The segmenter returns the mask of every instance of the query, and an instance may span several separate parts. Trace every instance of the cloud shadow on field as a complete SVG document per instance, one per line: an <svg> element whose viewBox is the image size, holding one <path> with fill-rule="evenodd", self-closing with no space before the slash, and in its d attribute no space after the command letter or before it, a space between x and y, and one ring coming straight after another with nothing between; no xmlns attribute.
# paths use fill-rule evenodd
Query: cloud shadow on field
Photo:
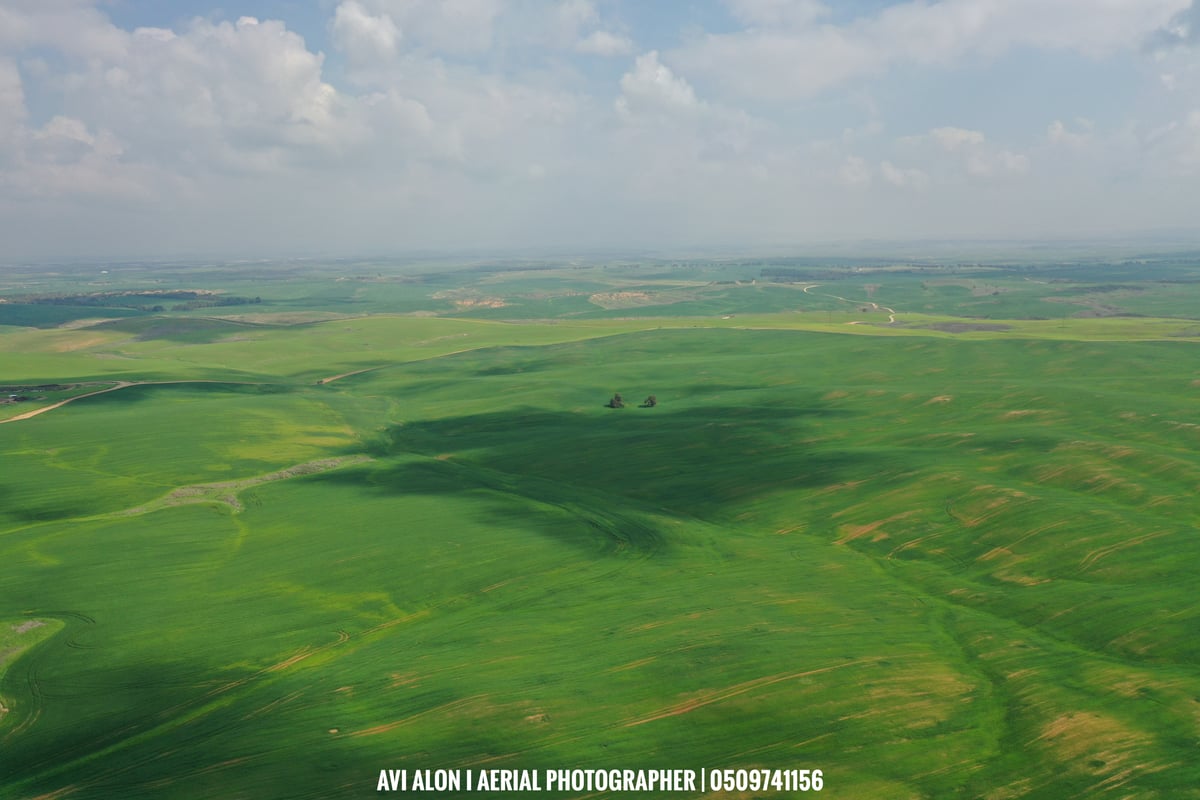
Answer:
<svg viewBox="0 0 1200 800"><path fill-rule="evenodd" d="M227 382L196 379L134 385L78 399L70 405L77 411L85 406L93 409L105 406L124 406L163 398L206 399L232 395L249 396L287 394L297 392L295 387L280 384Z"/></svg>
<svg viewBox="0 0 1200 800"><path fill-rule="evenodd" d="M87 502L88 498L82 497L61 498L58 494L49 499L32 500L22 492L15 492L7 486L0 485L0 521L7 520L21 524L48 522L85 516L97 512L97 506Z"/></svg>
<svg viewBox="0 0 1200 800"><path fill-rule="evenodd" d="M39 718L21 737L7 741L0 759L7 787L23 797L47 797L61 793L83 800L107 798L222 797L354 798L374 793L380 768L413 756L398 749L386 736L362 738L344 735L365 727L359 716L329 700L333 673L318 675L316 690L313 676L217 669L185 662L134 663L86 676L91 683L59 690L60 680L44 680ZM420 713L458 698L458 692L438 692L413 697L398 712ZM504 752L499 736L470 731L464 723L465 752ZM440 729L428 755L439 765L452 765L464 754L446 747L453 738ZM228 695L218 694L221 686L233 686Z"/></svg>
<svg viewBox="0 0 1200 800"><path fill-rule="evenodd" d="M652 515L663 511L717 521L737 515L736 509L757 496L779 490L829 485L872 466L873 454L841 451L804 442L813 436L805 418L848 413L816 404L810 407L716 406L670 410L661 408L568 412L523 408L395 425L386 430L370 454L380 459L415 453L435 460L385 464L372 471L368 480L379 491L394 494L454 494L484 489L521 497L561 509L587 521L596 535L621 547L656 550L665 544ZM345 472L322 476L322 480L363 482L364 474ZM579 538L547 521L557 537Z"/></svg>

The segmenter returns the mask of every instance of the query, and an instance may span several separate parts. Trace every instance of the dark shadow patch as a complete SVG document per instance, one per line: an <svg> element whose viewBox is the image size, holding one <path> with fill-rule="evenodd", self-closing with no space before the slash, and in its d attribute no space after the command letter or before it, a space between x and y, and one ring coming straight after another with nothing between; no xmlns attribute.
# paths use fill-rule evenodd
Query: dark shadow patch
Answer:
<svg viewBox="0 0 1200 800"><path fill-rule="evenodd" d="M105 404L121 405L152 400L160 393L183 393L206 396L226 395L230 394L248 396L287 394L297 391L296 387L279 384L222 382L192 382L183 381L179 382L149 383L136 385L101 393L74 401L72 405L86 403L93 407Z"/></svg>
<svg viewBox="0 0 1200 800"><path fill-rule="evenodd" d="M476 371L475 375L481 377L523 374L542 371L562 366L561 362L543 359L539 360L523 361L483 368Z"/></svg>
<svg viewBox="0 0 1200 800"><path fill-rule="evenodd" d="M803 407L726 406L683 409L656 408L653 413L550 412L536 409L518 409L398 425L387 428L370 453L378 459L415 453L434 459L373 469L367 481L386 493L451 494L487 490L518 496L565 510L592 525L594 535L616 549L657 550L665 541L651 517L664 511L718 521L756 496L781 490L827 485L880 460L879 454L818 449L804 442L810 435L804 418L829 412L827 408L812 400ZM363 473L343 469L313 479L363 483Z"/></svg>
<svg viewBox="0 0 1200 800"><path fill-rule="evenodd" d="M41 718L20 736L7 741L0 756L7 791L23 797L48 796L65 791L76 798L233 797L351 798L374 792L381 765L393 766L376 741L346 735L359 727L329 699L338 674L321 674L317 691L312 676L213 668L185 661L121 666L90 674L91 683L58 691L47 657L56 648L40 648L40 657L24 660L21 676L28 686L12 685L29 699L19 705L35 707ZM395 714L418 714L460 698L457 694L443 691L418 693L398 705ZM289 730L288 746L279 746L278 732ZM74 709L78 716L65 725L64 710ZM501 743L492 741L483 752L500 752ZM29 697L29 686L39 687L41 694Z"/></svg>
<svg viewBox="0 0 1200 800"><path fill-rule="evenodd" d="M259 325L204 318L178 317L156 317L150 317L109 321L93 326L94 330L114 330L134 334L138 341L164 340L195 344L210 343L235 334L272 326Z"/></svg>
<svg viewBox="0 0 1200 800"><path fill-rule="evenodd" d="M52 328L81 319L130 316L142 313L132 309L101 307L89 307L85 308L48 305L13 303L0 303L0 325L43 328Z"/></svg>

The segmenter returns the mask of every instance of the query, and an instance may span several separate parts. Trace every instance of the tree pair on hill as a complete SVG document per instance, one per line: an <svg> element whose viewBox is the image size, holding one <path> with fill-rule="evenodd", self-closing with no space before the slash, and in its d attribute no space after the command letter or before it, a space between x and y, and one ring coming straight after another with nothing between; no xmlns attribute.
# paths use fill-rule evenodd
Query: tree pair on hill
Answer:
<svg viewBox="0 0 1200 800"><path fill-rule="evenodd" d="M625 402L620 393L616 393L610 401L605 406L616 409L625 407ZM642 408L651 408L657 406L657 401L656 396L650 394L639 407Z"/></svg>

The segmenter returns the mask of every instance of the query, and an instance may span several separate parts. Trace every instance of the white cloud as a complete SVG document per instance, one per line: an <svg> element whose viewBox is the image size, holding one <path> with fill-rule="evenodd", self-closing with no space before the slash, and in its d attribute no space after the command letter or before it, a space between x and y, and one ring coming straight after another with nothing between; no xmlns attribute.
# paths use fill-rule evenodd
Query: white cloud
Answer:
<svg viewBox="0 0 1200 800"><path fill-rule="evenodd" d="M1200 44L1200 4L1193 1L1190 6L1180 11L1159 29L1152 34L1147 43L1150 49L1156 50L1168 49L1174 47L1185 47Z"/></svg>
<svg viewBox="0 0 1200 800"><path fill-rule="evenodd" d="M705 108L688 82L678 77L665 65L660 62L657 50L637 57L633 69L623 75L620 81L621 94L616 101L617 110L624 116L640 114L664 114L691 113Z"/></svg>
<svg viewBox="0 0 1200 800"><path fill-rule="evenodd" d="M0 59L0 205L13 201L24 202L32 198L48 198L89 195L113 198L150 196L151 174L146 168L124 163L121 158L125 148L116 136L108 130L94 131L80 119L64 115L55 115L39 128L30 127L22 79L16 66L10 59Z"/></svg>
<svg viewBox="0 0 1200 800"><path fill-rule="evenodd" d="M930 180L928 174L916 168L900 168L894 165L890 161L884 160L879 165L880 174L886 182L896 187L922 189L928 186Z"/></svg>
<svg viewBox="0 0 1200 800"><path fill-rule="evenodd" d="M10 139L19 127L24 124L27 114L22 80L16 65L12 60L0 59L0 148L4 147L6 140Z"/></svg>
<svg viewBox="0 0 1200 800"><path fill-rule="evenodd" d="M1185 120L1183 128L1186 138L1180 157L1181 162L1185 168L1193 171L1200 170L1200 110L1190 112Z"/></svg>
<svg viewBox="0 0 1200 800"><path fill-rule="evenodd" d="M633 51L633 43L628 37L601 30L597 30L576 42L575 50L582 53L604 56L614 56L625 55Z"/></svg>
<svg viewBox="0 0 1200 800"><path fill-rule="evenodd" d="M671 54L687 72L704 76L730 95L761 100L777 101L813 94L844 83L855 77L881 70L886 62L872 43L831 25L800 32L792 32L764 29L726 35L708 35L675 51Z"/></svg>
<svg viewBox="0 0 1200 800"><path fill-rule="evenodd" d="M493 43L494 25L503 8L501 0L343 0L335 12L335 20L340 13L378 20L389 19L415 47L452 54L471 54L487 51ZM343 7L358 7L343 12Z"/></svg>
<svg viewBox="0 0 1200 800"><path fill-rule="evenodd" d="M865 76L877 75L898 64L949 65L968 57L993 57L1020 47L1070 51L1094 57L1140 47L1146 37L1187 6L1189 0L1007 0L944 0L934 3L918 0L889 6L875 14L843 25L819 24L784 25L780 10L808 9L812 4L747 0L737 5L749 28L739 32L699 36L668 54L688 75L701 75L730 95L769 101L811 95Z"/></svg>
<svg viewBox="0 0 1200 800"><path fill-rule="evenodd" d="M930 131L929 134L945 151L954 152L967 147L982 145L985 140L984 134L978 131L952 127L941 127Z"/></svg>
<svg viewBox="0 0 1200 800"><path fill-rule="evenodd" d="M847 156L839 171L839 179L845 185L854 187L859 186L868 186L872 180L872 174L870 166L864 158L856 156Z"/></svg>
<svg viewBox="0 0 1200 800"><path fill-rule="evenodd" d="M858 141L868 140L877 136L883 132L884 126L880 120L876 119L872 119L862 125L857 127L848 127L843 129L841 136L842 143L848 145Z"/></svg>
<svg viewBox="0 0 1200 800"><path fill-rule="evenodd" d="M562 0L551 15L555 22L559 41L563 44L573 42L579 37L581 29L597 22L599 16L593 4L588 0Z"/></svg>
<svg viewBox="0 0 1200 800"><path fill-rule="evenodd" d="M79 119L56 115L39 129L19 129L15 150L10 153L8 169L0 171L0 195L12 198L62 198L89 196L118 200L126 198L149 199L164 183L164 177L151 168L122 161L124 147L110 131L95 132Z"/></svg>
<svg viewBox="0 0 1200 800"><path fill-rule="evenodd" d="M76 108L136 145L140 154L166 161L192 163L202 169L210 167L259 170L283 166L289 161L288 150L337 148L352 140L345 99L322 76L323 57L308 50L302 38L287 29L282 22L242 18L236 23L196 20L180 34L156 29L139 29L127 39L121 55L106 62L92 61L84 70L67 76L64 89Z"/></svg>
<svg viewBox="0 0 1200 800"><path fill-rule="evenodd" d="M1047 127L1047 139L1051 144L1063 146L1074 149L1085 147L1091 142L1091 124L1085 120L1077 121L1084 129L1084 133L1073 132L1060 120L1055 120Z"/></svg>
<svg viewBox="0 0 1200 800"><path fill-rule="evenodd" d="M972 176L985 178L1008 174L1023 174L1029 172L1029 160L1027 156L1007 150L990 151L980 150L968 155L966 161L967 173Z"/></svg>
<svg viewBox="0 0 1200 800"><path fill-rule="evenodd" d="M113 25L91 0L5 0L0 6L0 51L6 49L14 51L37 47L55 48L77 59L104 58L120 55L129 34Z"/></svg>
<svg viewBox="0 0 1200 800"><path fill-rule="evenodd" d="M346 0L337 7L332 24L332 32L335 43L353 61L358 62L390 59L395 57L402 34L394 20L387 14L372 15L356 0Z"/></svg>
<svg viewBox="0 0 1200 800"><path fill-rule="evenodd" d="M987 178L1023 174L1029 171L1030 163L1027 155L991 145L983 132L950 126L934 128L922 135L906 137L899 140L900 144L910 150L925 150L932 163L937 163L932 154L941 155L941 163L955 165L967 175L976 178Z"/></svg>
<svg viewBox="0 0 1200 800"><path fill-rule="evenodd" d="M829 9L825 4L816 0L727 0L727 4L735 17L747 25L773 28L778 27L804 27L829 15Z"/></svg>
<svg viewBox="0 0 1200 800"><path fill-rule="evenodd" d="M1143 143L1144 156L1154 170L1167 174L1177 174L1181 172L1190 175L1200 174L1200 108L1187 113L1180 119L1174 120L1146 134Z"/></svg>

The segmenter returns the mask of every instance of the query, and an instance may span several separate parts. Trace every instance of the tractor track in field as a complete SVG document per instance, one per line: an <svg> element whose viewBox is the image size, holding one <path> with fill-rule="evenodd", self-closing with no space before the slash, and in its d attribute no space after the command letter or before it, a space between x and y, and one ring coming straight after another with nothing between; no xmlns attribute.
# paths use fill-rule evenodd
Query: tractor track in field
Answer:
<svg viewBox="0 0 1200 800"><path fill-rule="evenodd" d="M192 379L188 380L150 381L118 381L112 386L65 399L44 407L38 408L0 421L3 424L27 420L77 401L90 397L136 386L159 385L192 384L204 383L209 384L260 385L266 385L259 382L219 380L211 379Z"/></svg>
<svg viewBox="0 0 1200 800"><path fill-rule="evenodd" d="M708 706L757 689L800 678L868 664L877 665L881 660L877 658L866 658L800 672L772 675L743 682L723 689L707 691L692 699L669 706L649 715L624 722L622 727L632 727L674 716L685 714L702 707Z"/></svg>

